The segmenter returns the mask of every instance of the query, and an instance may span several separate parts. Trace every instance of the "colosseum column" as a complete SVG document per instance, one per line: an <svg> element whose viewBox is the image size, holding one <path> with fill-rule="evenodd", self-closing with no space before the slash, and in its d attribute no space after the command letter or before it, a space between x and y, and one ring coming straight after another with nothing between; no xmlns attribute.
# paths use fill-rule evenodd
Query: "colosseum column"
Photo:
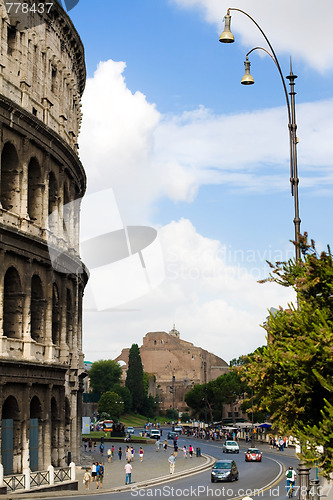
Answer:
<svg viewBox="0 0 333 500"><path fill-rule="evenodd" d="M51 397L53 386L52 384L49 384L45 392L45 397L42 406L42 411L43 417L42 421L43 443L43 451L42 451L44 468L51 464L51 425L52 427L51 418Z"/></svg>
<svg viewBox="0 0 333 500"><path fill-rule="evenodd" d="M34 342L31 337L31 286L32 266L31 259L26 267L22 285L23 291L23 307L22 324L23 346L23 358L27 359L31 359L33 357L32 346Z"/></svg>
<svg viewBox="0 0 333 500"><path fill-rule="evenodd" d="M3 276L1 276L0 283L0 355L3 356L8 356L7 345L7 339L8 338L3 335L3 308L4 286L4 281ZM4 269L5 261L5 251L2 249L0 249L0 269Z"/></svg>
<svg viewBox="0 0 333 500"><path fill-rule="evenodd" d="M29 458L29 445L30 417L30 409L31 391L32 383L28 382L23 390L24 398L24 404L22 404L22 434L21 438L22 446L22 469L23 473L29 469L30 469Z"/></svg>
<svg viewBox="0 0 333 500"><path fill-rule="evenodd" d="M44 334L45 344L45 360L50 361L54 359L54 345L52 339L52 311L53 285L52 287L53 281L53 269L50 267L47 271L46 276L47 274L47 281L48 285L46 288L45 298L46 298L45 324L45 330Z"/></svg>
<svg viewBox="0 0 333 500"><path fill-rule="evenodd" d="M25 137L22 139L21 158L20 157L21 163L22 173L20 177L20 216L25 218L29 218L28 211L28 177L29 149L30 143L29 138Z"/></svg>
<svg viewBox="0 0 333 500"><path fill-rule="evenodd" d="M58 446L59 466L61 467L65 466L66 462L65 447L65 387L59 388L60 398L59 410L60 418L59 426L58 441Z"/></svg>
<svg viewBox="0 0 333 500"><path fill-rule="evenodd" d="M61 316L60 335L60 363L68 363L68 359L69 349L66 341L67 333L67 311L66 296L67 298L66 289L66 281L64 278L61 283L61 291L60 295L61 299L61 308L63 312Z"/></svg>
<svg viewBox="0 0 333 500"><path fill-rule="evenodd" d="M41 228L47 228L48 226L49 194L49 183L50 161L50 154L45 152L44 151L43 158L43 177L42 182L44 186L44 190L42 192L42 205Z"/></svg>

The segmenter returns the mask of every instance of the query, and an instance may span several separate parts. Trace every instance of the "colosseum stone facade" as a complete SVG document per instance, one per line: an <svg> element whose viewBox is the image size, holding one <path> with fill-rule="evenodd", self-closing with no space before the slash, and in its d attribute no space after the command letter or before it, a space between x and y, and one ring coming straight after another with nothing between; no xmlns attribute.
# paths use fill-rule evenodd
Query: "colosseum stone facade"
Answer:
<svg viewBox="0 0 333 500"><path fill-rule="evenodd" d="M0 5L0 120L1 126L0 207L0 368L1 440L1 461L5 474L19 473L25 470L45 470L49 465L63 466L70 456L74 461L80 452L82 384L84 375L82 345L82 297L88 274L79 257L79 215L80 201L86 189L85 174L77 153L77 141L81 119L81 100L86 78L83 45L68 16L58 2L54 2L49 12L26 14L19 19L7 12L3 0Z"/></svg>

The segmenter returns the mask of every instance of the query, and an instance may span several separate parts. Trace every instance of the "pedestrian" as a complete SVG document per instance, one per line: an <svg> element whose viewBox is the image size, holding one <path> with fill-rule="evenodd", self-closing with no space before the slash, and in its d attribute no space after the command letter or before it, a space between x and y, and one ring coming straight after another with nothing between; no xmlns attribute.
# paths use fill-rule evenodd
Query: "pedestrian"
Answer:
<svg viewBox="0 0 333 500"><path fill-rule="evenodd" d="M122 449L120 446L118 449L118 457L120 461L122 458Z"/></svg>
<svg viewBox="0 0 333 500"><path fill-rule="evenodd" d="M187 448L185 444L183 447L183 450L184 458L187 459Z"/></svg>
<svg viewBox="0 0 333 500"><path fill-rule="evenodd" d="M142 447L140 447L139 452L140 463L141 461L142 463L143 459L144 451Z"/></svg>
<svg viewBox="0 0 333 500"><path fill-rule="evenodd" d="M99 447L100 451L100 453L103 457L104 449L104 445L102 442Z"/></svg>
<svg viewBox="0 0 333 500"><path fill-rule="evenodd" d="M127 462L124 467L125 471L125 484L131 484L131 480L132 466L130 462Z"/></svg>
<svg viewBox="0 0 333 500"><path fill-rule="evenodd" d="M84 440L84 451L86 452L87 451L88 441L86 437Z"/></svg>
<svg viewBox="0 0 333 500"><path fill-rule="evenodd" d="M88 468L86 470L83 477L83 484L84 484L86 489L89 489L91 480L91 475Z"/></svg>
<svg viewBox="0 0 333 500"><path fill-rule="evenodd" d="M125 456L128 463L129 462L131 461L131 454L129 446L126 446L125 452Z"/></svg>
<svg viewBox="0 0 333 500"><path fill-rule="evenodd" d="M175 440L174 447L174 456L177 457L178 453L178 445L176 441Z"/></svg>
<svg viewBox="0 0 333 500"><path fill-rule="evenodd" d="M156 440L155 445L155 449L157 453L159 450L160 444L160 440L158 440L160 439Z"/></svg>
<svg viewBox="0 0 333 500"><path fill-rule="evenodd" d="M189 453L191 459L193 455L193 449L192 445L189 445Z"/></svg>
<svg viewBox="0 0 333 500"><path fill-rule="evenodd" d="M110 448L108 448L107 452L108 462L111 463L111 459L112 455L111 455L112 453Z"/></svg>
<svg viewBox="0 0 333 500"><path fill-rule="evenodd" d="M175 464L176 458L173 453L172 453L168 459L168 461L170 465L170 474L173 474L175 470Z"/></svg>
<svg viewBox="0 0 333 500"><path fill-rule="evenodd" d="M134 447L131 446L130 448L131 460L132 461L134 461L135 450Z"/></svg>
<svg viewBox="0 0 333 500"><path fill-rule="evenodd" d="M93 443L94 449L95 452L97 445L96 438Z"/></svg>
<svg viewBox="0 0 333 500"><path fill-rule="evenodd" d="M89 453L90 452L92 451L92 439L90 438L88 442Z"/></svg>
<svg viewBox="0 0 333 500"><path fill-rule="evenodd" d="M114 445L112 445L111 450L111 456L113 459L114 455L115 449Z"/></svg>
<svg viewBox="0 0 333 500"><path fill-rule="evenodd" d="M103 487L104 469L102 462L99 462L97 469L96 467L97 473L97 480L96 478L97 490L100 485L101 490Z"/></svg>
<svg viewBox="0 0 333 500"><path fill-rule="evenodd" d="M168 445L167 439L165 439L163 445L164 451L167 451Z"/></svg>
<svg viewBox="0 0 333 500"><path fill-rule="evenodd" d="M97 463L93 462L92 466L91 467L91 481L92 481L96 480L96 476L97 474L96 469Z"/></svg>

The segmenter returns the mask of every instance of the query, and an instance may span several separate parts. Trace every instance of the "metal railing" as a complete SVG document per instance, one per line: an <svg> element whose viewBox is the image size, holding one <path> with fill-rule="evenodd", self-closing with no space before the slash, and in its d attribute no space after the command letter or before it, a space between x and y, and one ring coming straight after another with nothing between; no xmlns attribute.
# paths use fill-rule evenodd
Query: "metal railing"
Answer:
<svg viewBox="0 0 333 500"><path fill-rule="evenodd" d="M63 482L71 481L75 481L75 464L71 462L70 466L54 468L53 466L49 466L47 471L37 471L31 472L29 469L22 474L16 474L5 476L3 476L2 485L8 487L6 488L11 492L19 490L29 490L36 489L42 486L50 486L55 484L59 485Z"/></svg>
<svg viewBox="0 0 333 500"><path fill-rule="evenodd" d="M4 486L5 484L9 490L14 491L25 489L26 483L24 474L15 474L17 475L5 476L3 479Z"/></svg>

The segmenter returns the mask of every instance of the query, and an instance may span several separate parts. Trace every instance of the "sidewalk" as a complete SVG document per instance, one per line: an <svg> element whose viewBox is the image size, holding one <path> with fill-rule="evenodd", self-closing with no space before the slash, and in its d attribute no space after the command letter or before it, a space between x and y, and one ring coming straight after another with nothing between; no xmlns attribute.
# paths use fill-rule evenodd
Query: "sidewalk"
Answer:
<svg viewBox="0 0 333 500"><path fill-rule="evenodd" d="M142 446L144 451L143 463L141 462L138 453L140 445L134 444L135 453L134 459L131 463L133 468L132 473L132 485L134 486L139 483L152 481L156 482L159 478L170 479L169 465L168 459L173 450L170 446L166 452L162 448L157 452L154 444L147 444ZM89 470L93 461L102 461L105 471L102 491L111 490L125 489L125 472L124 467L126 463L126 459L124 453L126 446L122 445L123 453L122 460L119 460L117 453L119 445L115 446L115 454L111 463L108 463L106 453L108 446L105 446L104 457L97 452L82 452L82 464L86 465ZM174 476L180 474L189 473L192 468L210 467L210 460L203 456L199 457L194 456L191 458L184 459L183 450L180 449L177 456ZM90 483L90 487L88 491L83 484L83 476L85 471L85 467L81 467L77 469L77 478L79 482L79 493L83 494L101 491L94 482Z"/></svg>

